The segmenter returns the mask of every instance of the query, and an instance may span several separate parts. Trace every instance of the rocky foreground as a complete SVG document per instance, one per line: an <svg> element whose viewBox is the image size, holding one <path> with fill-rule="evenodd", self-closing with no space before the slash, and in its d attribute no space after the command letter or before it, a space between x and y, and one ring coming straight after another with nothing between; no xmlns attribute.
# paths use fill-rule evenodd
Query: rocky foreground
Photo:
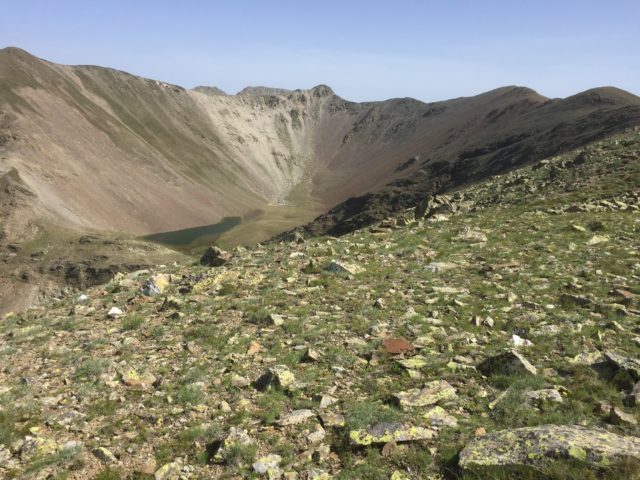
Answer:
<svg viewBox="0 0 640 480"><path fill-rule="evenodd" d="M640 474L640 301L640 131L632 131L445 196L432 198L405 215L344 237L309 239L224 252L212 248L199 264L163 266L117 277L110 283L49 306L7 316L0 324L0 478L115 479L282 478L286 479L561 478L637 478Z"/></svg>

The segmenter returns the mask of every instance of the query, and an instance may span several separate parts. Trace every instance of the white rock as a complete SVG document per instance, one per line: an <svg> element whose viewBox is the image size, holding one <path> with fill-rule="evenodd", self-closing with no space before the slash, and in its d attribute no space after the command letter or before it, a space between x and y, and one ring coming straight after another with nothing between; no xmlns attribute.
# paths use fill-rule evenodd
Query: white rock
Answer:
<svg viewBox="0 0 640 480"><path fill-rule="evenodd" d="M122 315L124 313L123 312L120 308L116 307L112 307L109 311L107 315L107 316L111 318L115 318Z"/></svg>
<svg viewBox="0 0 640 480"><path fill-rule="evenodd" d="M322 395L320 402L320 408L323 409L328 407L336 403L337 403L338 400L334 397L330 395Z"/></svg>
<svg viewBox="0 0 640 480"><path fill-rule="evenodd" d="M277 423L282 426L287 426L296 425L304 422L310 418L315 417L315 413L308 409L300 409L292 412L282 417Z"/></svg>
<svg viewBox="0 0 640 480"><path fill-rule="evenodd" d="M270 315L269 313L269 319L274 326L280 326L284 324L284 318L282 315L278 314L271 313Z"/></svg>
<svg viewBox="0 0 640 480"><path fill-rule="evenodd" d="M307 437L307 440L312 444L317 444L321 442L325 439L326 435L326 432L322 426L318 424L316 424L314 431L310 433Z"/></svg>
<svg viewBox="0 0 640 480"><path fill-rule="evenodd" d="M335 261L330 262L326 269L328 271L335 273L345 273L353 275L364 271L364 268L358 265L341 262L333 260Z"/></svg>
<svg viewBox="0 0 640 480"><path fill-rule="evenodd" d="M274 454L270 454L259 458L253 463L253 468L255 473L262 475L269 473L269 471L279 471L279 465L282 461L282 457L278 455Z"/></svg>
<svg viewBox="0 0 640 480"><path fill-rule="evenodd" d="M544 401L558 403L562 403L563 399L562 395L560 391L554 388L548 388L544 389L526 392L524 395L528 402L536 404Z"/></svg>
<svg viewBox="0 0 640 480"><path fill-rule="evenodd" d="M605 235L594 235L588 242L587 240L587 245L596 245L607 242L609 241L609 237Z"/></svg>
<svg viewBox="0 0 640 480"><path fill-rule="evenodd" d="M519 347L528 347L533 346L533 344L530 340L521 338L521 337L515 334L512 337L511 341L514 346Z"/></svg>

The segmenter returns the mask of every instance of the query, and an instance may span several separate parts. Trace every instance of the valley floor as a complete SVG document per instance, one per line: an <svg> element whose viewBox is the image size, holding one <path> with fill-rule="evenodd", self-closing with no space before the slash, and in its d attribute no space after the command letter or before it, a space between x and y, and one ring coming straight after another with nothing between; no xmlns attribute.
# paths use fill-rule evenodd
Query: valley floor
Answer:
<svg viewBox="0 0 640 480"><path fill-rule="evenodd" d="M637 478L640 474L640 326L640 132L632 131L429 202L426 217L414 220L411 214L347 236L235 249L231 260L223 266L176 265L123 275L78 297L7 316L0 325L0 478L112 479L243 478L329 479L518 478Z"/></svg>

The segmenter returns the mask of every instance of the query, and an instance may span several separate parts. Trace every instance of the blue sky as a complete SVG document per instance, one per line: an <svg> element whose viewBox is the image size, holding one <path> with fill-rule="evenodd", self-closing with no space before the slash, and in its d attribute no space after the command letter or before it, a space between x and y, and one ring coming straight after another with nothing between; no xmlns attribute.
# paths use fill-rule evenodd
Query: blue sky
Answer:
<svg viewBox="0 0 640 480"><path fill-rule="evenodd" d="M392 0L295 1L283 0L171 1L155 0L68 1L0 0L0 46L18 46L40 57L60 63L109 66L140 75L186 86L215 85L233 94L247 85L264 85L285 88L308 88L321 83L328 84L342 97L357 101L409 96L428 101L472 95L501 86L513 84L528 86L549 97L564 97L595 86L614 85L640 95L640 0L579 1L465 0Z"/></svg>

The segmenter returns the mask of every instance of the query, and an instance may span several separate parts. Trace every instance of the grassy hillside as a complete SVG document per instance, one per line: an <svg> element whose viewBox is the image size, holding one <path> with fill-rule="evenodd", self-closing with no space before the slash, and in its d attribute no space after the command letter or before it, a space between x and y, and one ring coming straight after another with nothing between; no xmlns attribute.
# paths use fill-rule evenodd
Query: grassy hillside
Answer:
<svg viewBox="0 0 640 480"><path fill-rule="evenodd" d="M211 268L193 264L169 265L137 274L119 275L105 286L86 290L87 299L73 297L7 317L1 322L0 373L0 476L7 478L288 478L315 479L636 478L640 472L638 329L640 262L640 131L632 130L459 190L449 197L426 198L416 221L413 209L346 236L236 249L227 265Z"/></svg>

